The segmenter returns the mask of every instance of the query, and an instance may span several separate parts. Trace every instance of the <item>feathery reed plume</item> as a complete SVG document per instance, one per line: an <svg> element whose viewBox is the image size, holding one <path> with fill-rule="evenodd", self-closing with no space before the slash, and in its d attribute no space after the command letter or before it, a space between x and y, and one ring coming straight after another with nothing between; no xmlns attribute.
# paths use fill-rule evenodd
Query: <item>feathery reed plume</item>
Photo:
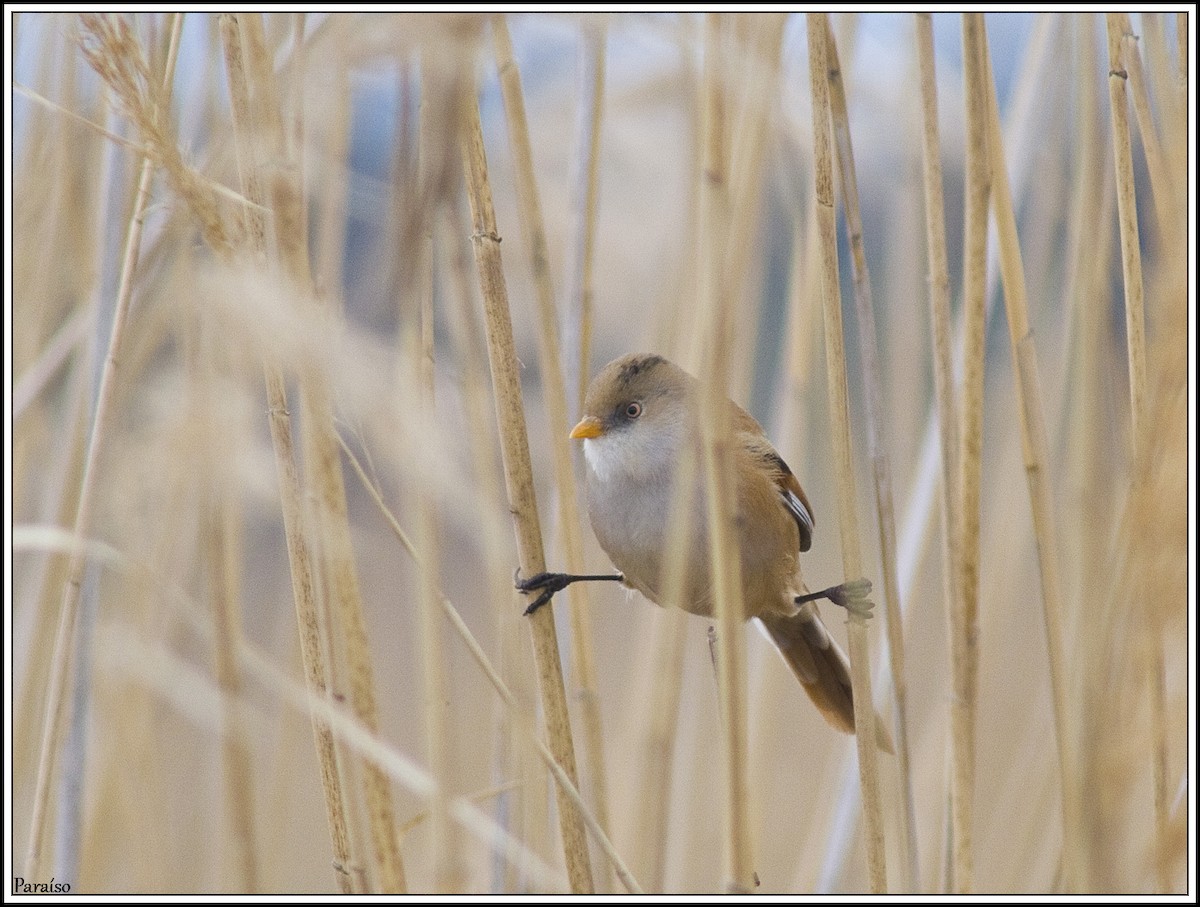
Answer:
<svg viewBox="0 0 1200 907"><path fill-rule="evenodd" d="M56 785L59 759L67 726L81 590L86 561L81 551L72 554L59 612L34 793L34 809L24 870L26 878L42 879L44 850L50 825L49 798ZM81 39L86 58L122 101L137 103L136 113L126 112L143 132L153 130L157 140L167 146L165 115L174 77L180 34L180 19L176 16L170 51L162 74L157 80L150 71L135 35L126 21L89 15L81 20L87 36ZM122 358L135 274L141 247L143 217L149 200L155 162L149 155L141 163L137 194L126 237L119 287L100 379L74 520L74 538L83 539L92 529L97 466L111 429L116 376ZM145 99L152 91L157 101Z"/></svg>

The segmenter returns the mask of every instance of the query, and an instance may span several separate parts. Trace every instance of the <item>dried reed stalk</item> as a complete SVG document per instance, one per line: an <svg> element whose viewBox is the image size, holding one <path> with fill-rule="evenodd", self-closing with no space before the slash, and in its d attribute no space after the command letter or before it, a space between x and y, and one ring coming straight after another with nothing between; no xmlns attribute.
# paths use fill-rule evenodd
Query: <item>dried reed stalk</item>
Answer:
<svg viewBox="0 0 1200 907"><path fill-rule="evenodd" d="M957 609L952 619L951 648L954 693L951 708L951 730L953 742L952 825L954 859L952 890L968 894L974 887L973 841L977 674L980 508L986 308L987 217L990 191L984 82L981 70L983 14L963 14L962 27L967 137L963 275L965 320L960 433L959 476L956 483L959 538L957 572Z"/></svg>
<svg viewBox="0 0 1200 907"><path fill-rule="evenodd" d="M859 326L861 368L867 406L867 436L878 525L890 667L894 692L896 745L901 781L904 819L901 845L907 877L905 888L912 891L920 877L916 835L916 822L907 720L907 683L905 670L903 626L896 561L896 539L891 467L883 418L882 380L870 277L866 258L863 228L845 88L834 35L826 18L827 71L837 163L848 240L851 248L855 305Z"/></svg>
<svg viewBox="0 0 1200 907"><path fill-rule="evenodd" d="M260 889L259 865L255 834L251 752L248 742L251 734L240 700L243 686L237 655L241 644L241 619L238 591L240 572L238 544L242 538L237 511L228 497L217 493L213 499L218 503L209 514L210 524L205 532L211 576L215 636L216 674L224 705L223 756L228 787L226 797L234 828L234 844L237 857L237 888L253 894Z"/></svg>
<svg viewBox="0 0 1200 907"><path fill-rule="evenodd" d="M820 246L829 405L838 491L843 568L848 580L862 576L848 407L847 382L836 242L836 220L834 203L830 89L828 84L827 21L825 14L807 13L810 80L813 110L815 196ZM869 883L876 894L887 891L886 855L883 826L866 620L851 612L848 619L848 638L854 699L855 729L865 818Z"/></svg>
<svg viewBox="0 0 1200 907"><path fill-rule="evenodd" d="M579 155L573 180L575 185L569 246L570 256L567 274L567 316L564 332L566 343L565 371L568 388L574 385L575 403L573 414L581 413L591 371L590 362L593 313L593 274L598 203L601 128L604 110L606 67L606 24L604 19L595 19L584 28L579 59L580 97L577 128Z"/></svg>
<svg viewBox="0 0 1200 907"><path fill-rule="evenodd" d="M429 767L439 786L430 803L430 832L435 892L456 894L465 891L467 878L455 825L450 821L448 783L451 773L450 723L439 595L440 555L438 511L428 483L422 482L417 487L418 543L424 555L419 561L419 617L423 687L423 711ZM417 266L419 342L402 343L407 360L416 364L415 382L420 390L419 412L427 425L436 424L434 302L435 291L434 232L441 200L436 196L441 149L437 143L455 122L453 102L457 100L458 90L452 82L450 92L439 92L435 86L435 72L429 60L423 57L421 71L421 100L418 130L418 166L421 195L433 209L424 218L420 235Z"/></svg>
<svg viewBox="0 0 1200 907"><path fill-rule="evenodd" d="M244 663L248 673L258 682L275 691L294 708L310 710L333 728L339 738L366 761L380 765L389 776L420 797L427 799L435 795L437 782L409 758L379 738L344 708L294 682L268 659L248 645L243 652ZM534 878L542 885L561 886L562 876L519 841L499 827L468 798L455 796L449 803L449 813L456 823L478 840L495 848L508 860L528 865Z"/></svg>
<svg viewBox="0 0 1200 907"><path fill-rule="evenodd" d="M555 760L549 748L538 736L527 713L491 662L455 605L437 590L436 595L439 606L511 714L517 718L524 733L535 747L546 766L578 810L585 823L630 894L639 894L643 891L615 849L595 814L589 810L577 788ZM425 569L426 556L418 546L412 542L384 501L382 495L351 450L342 441L342 446L351 464L396 538L421 569Z"/></svg>
<svg viewBox="0 0 1200 907"><path fill-rule="evenodd" d="M603 19L585 20L578 63L579 105L577 118L578 150L574 166L572 215L569 230L569 262L566 274L563 369L566 393L574 398L568 411L572 425L582 413L584 397L589 383L593 324L593 268L596 230L601 126L603 121L606 60L606 26ZM578 688L593 798L598 817L606 829L610 828L607 770L597 689L590 602L583 584L574 585L581 597L570 597L575 681ZM578 502L584 469L582 446L573 446L570 452L577 482L570 489ZM610 891L613 883L606 864L602 864L598 890Z"/></svg>
<svg viewBox="0 0 1200 907"><path fill-rule="evenodd" d="M922 138L926 236L929 265L930 302L935 394L940 439L942 486L941 495L944 593L948 614L953 613L955 566L958 562L957 549L956 512L952 502L956 502L955 483L957 475L958 439L951 339L950 284L946 240L941 149L938 125L936 74L931 13L917 13L915 18L922 104Z"/></svg>
<svg viewBox="0 0 1200 907"><path fill-rule="evenodd" d="M982 60L987 123L992 207L997 228L1006 311L1015 368L1023 450L1040 570L1060 778L1065 883L1068 891L1080 890L1082 879L1080 866L1081 820L1074 725L1067 691L1068 665L1064 635L1064 614L1058 546L1059 532L1054 515L1054 497L1049 474L1050 464L1041 380L1028 313L1026 283L1003 145L1003 138L985 27L981 30Z"/></svg>
<svg viewBox="0 0 1200 907"><path fill-rule="evenodd" d="M929 266L929 296L935 395L941 462L940 504L943 593L948 624L952 627L959 608L956 589L960 538L957 526L958 428L951 343L950 284L946 243L943 184L938 117L936 74L931 13L919 13L915 16L922 113L922 166L925 207L926 245ZM947 799L944 867L952 866L951 800ZM945 874L947 883L952 875L948 870Z"/></svg>
<svg viewBox="0 0 1200 907"><path fill-rule="evenodd" d="M1147 382L1144 293L1135 185L1125 86L1127 75L1123 43L1125 21L1120 13L1107 13L1106 18L1109 58L1109 95L1116 178L1126 316L1126 326L1131 404L1131 458L1133 463L1132 492L1137 496L1147 477L1141 470L1145 463L1142 452L1147 432L1145 423ZM1168 811L1164 659L1161 636L1152 633L1146 655L1151 708L1154 757L1152 766L1154 811L1156 822L1156 849L1161 851L1167 833ZM1137 571L1140 561L1133 557L1130 569ZM1159 875L1159 888L1165 890L1166 880ZM1131 583L1135 588L1141 578L1135 574ZM1130 538L1131 545L1138 539Z"/></svg>
<svg viewBox="0 0 1200 907"><path fill-rule="evenodd" d="M1165 250L1178 248L1180 227L1184 221L1178 205L1180 194L1172 184L1167 161L1161 146L1151 110L1147 75L1142 65L1137 36L1133 34L1128 14L1115 13L1112 18L1121 37L1120 59L1125 67L1131 92L1136 121L1141 139L1149 178L1159 240Z"/></svg>
<svg viewBox="0 0 1200 907"><path fill-rule="evenodd" d="M643 706L643 717L638 726L643 728L637 791L632 816L626 816L634 831L634 844L628 849L639 861L639 874L650 892L664 892L667 848L671 838L671 794L683 683L687 614L678 606L667 606L659 619L658 629L648 649L654 653L653 687ZM666 564L663 602L677 601L682 590L682 573L674 598L670 597L675 587L671 586L671 564ZM671 552L680 552L679 562L684 563L682 546L673 546Z"/></svg>
<svg viewBox="0 0 1200 907"><path fill-rule="evenodd" d="M529 577L546 569L532 473L514 341L500 250L500 240L491 195L478 105L472 93L464 92L462 107L467 120L463 133L464 168L472 216L472 235L484 309L494 398L501 439L506 487L513 519L521 574ZM574 785L578 779L552 607L542 607L529 617L537 665L547 737L556 762ZM556 790L561 834L572 893L592 893L592 875L581 816L560 785Z"/></svg>
<svg viewBox="0 0 1200 907"><path fill-rule="evenodd" d="M59 760L67 729L81 588L87 560L79 546L71 554L55 636L34 794L34 806L24 870L26 879L43 879L43 861L50 821L50 793L57 788ZM97 464L106 444L114 414L115 380L122 356L134 279L141 248L142 229L155 169L155 160L146 154L141 161L137 193L126 234L119 282L103 369L101 374L73 527L73 537L81 541L90 531L97 487ZM122 20L106 24L94 17L82 22L98 45L89 58L96 67L126 76L135 91L154 91L153 76L139 52L136 36ZM158 125L165 133L181 31L181 14L174 14L170 47L155 99L148 102Z"/></svg>
<svg viewBox="0 0 1200 907"><path fill-rule="evenodd" d="M307 686L314 697L323 698L326 694L326 671L318 619L309 529L304 522L304 507L283 373L278 363L268 358L263 363L269 411L269 419L279 481L283 517ZM243 192L254 207L247 207L243 214L251 250L261 258L267 254L266 232L261 213L265 198L253 144L256 126L252 112L239 22L234 14L222 14L219 19L232 107L234 135ZM352 859L347 831L344 796L339 775L332 729L313 709L312 716L337 880L343 893L350 893Z"/></svg>
<svg viewBox="0 0 1200 907"><path fill-rule="evenodd" d="M333 407L326 377L316 369L299 375L305 446L311 460L308 482L315 500L317 536L329 592L334 603L350 680L351 703L357 717L373 732L378 731L378 712L368 637L351 536L337 440L333 428ZM307 220L296 167L283 162L271 177L269 191L275 218L275 235L280 260L293 284L320 302L314 294L304 226ZM396 823L389 781L382 768L368 761L363 764L363 784L378 873L377 885L382 893L402 893L406 890L405 873L396 833ZM260 15L239 16L242 27L243 47L252 66L256 121L265 140L268 160L286 162L284 130L272 64L268 58ZM335 327L338 313L327 306L323 310L314 307L306 313Z"/></svg>
<svg viewBox="0 0 1200 907"><path fill-rule="evenodd" d="M460 387L466 424L488 428L468 433L472 468L471 476L481 513L488 521L480 534L488 583L487 594L494 601L500 672L513 695L517 714L533 714L537 707L532 665L528 665L518 633L521 624L511 619L508 572L513 559L502 515L507 507L493 443L495 436L487 390L486 351L480 328L473 316L474 301L470 286L471 254L466 247L469 234L465 216L458 205L442 205L439 227L439 248L453 250L448 269L455 303L445 308L461 374ZM495 768L500 778L517 778L528 791L517 798L502 794L497 808L505 817L505 825L519 829L519 835L538 853L546 852L547 823L540 816L549 798L545 772L538 770L527 747L519 746L518 730L509 708L501 707ZM500 890L516 890L523 886L520 866L506 861L497 871L504 873Z"/></svg>
<svg viewBox="0 0 1200 907"><path fill-rule="evenodd" d="M505 16L496 16L492 21L495 55L509 129L523 233L529 250L537 307L537 348L550 429L557 497L560 540L566 559L567 573L586 574L581 518L569 439L571 421L558 328L559 319L554 300L544 222L534 168L521 80ZM568 587L575 695L580 704L586 760L590 770L595 811L604 829L609 829L604 748L590 616L591 601L587 582ZM608 890L612 884L606 868L597 882L600 891ZM578 363L578 352L568 357ZM570 407L578 410L581 400Z"/></svg>
<svg viewBox="0 0 1200 907"><path fill-rule="evenodd" d="M1118 195L1118 207L1126 304L1126 324L1129 360L1132 428L1132 448L1136 452L1142 433L1141 420L1145 411L1146 376L1144 296L1130 133L1125 92L1126 73L1123 64L1121 19L1119 14L1106 14L1110 70L1109 77L1110 109Z"/></svg>
<svg viewBox="0 0 1200 907"><path fill-rule="evenodd" d="M702 358L706 380L702 381L701 406L702 472L705 484L714 613L718 630L716 664L723 721L724 868L726 892L746 894L752 890L754 870L749 826L746 727L746 691L741 568L736 522L735 480L728 407L725 403L729 369L726 339L732 326L728 289L722 285L730 238L735 235L731 221L734 210L728 186L729 157L724 126L726 115L724 94L725 62L722 58L722 24L718 13L708 13L705 18L703 109L702 120L703 166L699 218L701 242L707 244L700 299Z"/></svg>

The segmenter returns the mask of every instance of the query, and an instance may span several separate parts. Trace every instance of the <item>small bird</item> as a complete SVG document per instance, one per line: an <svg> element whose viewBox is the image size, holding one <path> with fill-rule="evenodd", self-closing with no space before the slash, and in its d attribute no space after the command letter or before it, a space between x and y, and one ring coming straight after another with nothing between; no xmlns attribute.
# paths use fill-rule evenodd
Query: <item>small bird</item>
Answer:
<svg viewBox="0 0 1200 907"><path fill-rule="evenodd" d="M596 375L586 394L583 417L569 435L582 441L587 468L586 487L590 520L600 545L620 572L615 575L539 574L516 583L522 593L541 592L526 614L546 603L554 593L577 581L617 580L661 605L675 478L686 445L691 445L700 464L700 383L696 378L660 355L635 353L611 362ZM759 619L813 702L832 726L847 733L854 733L852 689L847 658L822 622L814 601L823 597L864 616L870 614L869 581L862 579L810 594L801 579L797 555L810 549L815 525L810 504L797 479L751 415L729 400L736 480L737 523L745 617ZM714 613L704 481L696 478L684 543L687 551L682 607L694 614L711 618ZM891 753L891 741L881 719L876 718L878 745Z"/></svg>

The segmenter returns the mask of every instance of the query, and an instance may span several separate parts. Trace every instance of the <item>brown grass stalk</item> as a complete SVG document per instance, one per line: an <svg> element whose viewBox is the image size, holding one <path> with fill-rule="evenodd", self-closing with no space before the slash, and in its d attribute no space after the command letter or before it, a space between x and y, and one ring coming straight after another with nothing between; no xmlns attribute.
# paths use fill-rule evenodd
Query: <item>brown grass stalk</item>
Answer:
<svg viewBox="0 0 1200 907"><path fill-rule="evenodd" d="M266 359L263 364L268 403L270 428L280 486L281 502L307 686L314 697L326 696L326 672L317 607L309 529L305 526L303 497L282 370L277 363ZM265 200L251 137L256 134L247 81L241 35L237 17L224 13L219 19L230 91L234 132L242 190L255 207L249 207L242 213L251 250L261 257L267 252L265 228L260 211ZM314 710L312 716L337 880L342 893L350 893L352 858L347 830L345 798L339 774L332 729Z"/></svg>
<svg viewBox="0 0 1200 907"><path fill-rule="evenodd" d="M606 61L606 26L601 18L585 29L579 62L580 104L578 119L579 151L576 161L576 196L570 233L571 263L567 273L566 307L568 312L564 329L564 382L569 395L574 384L576 401L569 411L571 423L582 414L584 400L590 379L593 324L593 268L595 256L601 125L603 120ZM607 761L604 751L604 738L599 705L589 598L584 597L586 583L576 585L580 598L571 597L572 633L577 679L593 799L598 818L606 830L610 828ZM571 451L576 476L582 476L582 450L578 446ZM603 891L612 889L612 878L605 863L598 884ZM578 501L579 484L571 488Z"/></svg>
<svg viewBox="0 0 1200 907"><path fill-rule="evenodd" d="M1109 57L1109 85L1112 137L1114 152L1126 315L1126 327L1131 405L1131 456L1134 467L1132 478L1133 493L1137 495L1147 477L1139 470L1146 464L1141 452L1147 430L1145 423L1147 383L1144 294L1135 184L1125 88L1127 76L1122 14L1108 13L1106 17ZM1152 633L1146 652L1154 755L1152 762L1153 794L1157 848L1161 851L1167 833L1168 809L1164 658L1161 637ZM1165 890L1167 880L1159 874L1159 890ZM1139 561L1134 559L1130 568L1136 571ZM1141 578L1135 574L1132 583L1135 587Z"/></svg>
<svg viewBox="0 0 1200 907"><path fill-rule="evenodd" d="M348 518L338 445L333 429L333 407L325 376L315 370L299 376L306 453L311 467L305 477L315 500L318 549L344 643L343 649L349 674L351 701L356 716L374 733L378 730L378 707L365 618ZM310 298L314 298L305 229L307 220L296 168L285 158L285 135L272 64L268 58L260 14L240 15L243 47L252 69L255 113L254 123L259 127L269 161L281 162L261 171L270 174L269 194L275 216L275 234L279 259L292 282ZM381 893L403 893L407 887L397 836L390 784L382 768L367 761L363 766L363 784L378 875L377 884ZM338 314L327 306L322 310L314 308L309 314L335 328Z"/></svg>
<svg viewBox="0 0 1200 907"><path fill-rule="evenodd" d="M967 133L963 279L965 316L963 393L961 397L959 475L956 485L959 526L957 608L952 622L951 649L954 694L951 709L951 730L953 742L952 823L954 861L952 890L966 894L974 888L974 842L973 838L978 657L979 566L986 292L987 219L991 181L988 162L986 107L981 62L983 16L975 13L963 15L962 32Z"/></svg>
<svg viewBox="0 0 1200 907"><path fill-rule="evenodd" d="M260 874L254 815L254 793L250 728L240 698L244 689L237 655L242 644L240 605L239 601L241 524L234 502L217 487L213 494L214 505L207 515L207 524L203 530L207 549L215 639L215 672L223 703L223 761L227 780L226 797L227 807L233 822L238 890L253 893L260 890ZM210 397L203 405L212 406Z"/></svg>
<svg viewBox="0 0 1200 907"><path fill-rule="evenodd" d="M1061 809L1063 826L1064 880L1068 892L1078 890L1082 884L1080 861L1081 819L1075 743L1076 735L1067 689L1069 666L1064 639L1064 609L1058 548L1059 536L1049 472L1050 464L1041 380L1028 311L1026 281L1004 153L1003 137L985 28L981 36L983 58L980 63L984 82L990 167L992 208L997 228L1006 312L1015 367L1024 458L1040 571L1061 788Z"/></svg>
<svg viewBox="0 0 1200 907"><path fill-rule="evenodd" d="M26 878L43 878L43 861L50 821L50 796L58 782L58 762L67 728L78 617L83 576L87 562L81 550L71 554L55 637L34 794L34 809L24 870ZM149 200L156 162L150 156L143 156L134 206L126 233L117 296L96 402L73 528L74 537L81 540L90 532L97 485L97 464L105 447L112 420L115 392L139 255L145 213ZM181 14L174 14L171 51L162 71L159 116L165 117L174 77L180 34ZM114 59L118 30L104 31L109 40L100 46L95 59L119 68L121 62ZM141 70L147 85L152 84L148 67ZM121 40L136 41L127 31Z"/></svg>
<svg viewBox="0 0 1200 907"><path fill-rule="evenodd" d="M340 741L366 761L379 765L396 781L425 800L436 792L437 782L417 764L367 728L348 709L298 683L253 646L246 645L241 652L242 668L253 681L279 696L287 706L315 715L332 729ZM124 674L150 688L194 720L210 724L215 699L208 682L181 659L162 648L142 643L137 632L114 623L103 636L110 644L106 650L106 667ZM561 885L562 876L493 822L467 797L454 797L449 804L450 814L462 828L512 861L528 861L536 878L544 885Z"/></svg>
<svg viewBox="0 0 1200 907"><path fill-rule="evenodd" d="M464 169L472 215L472 237L485 313L489 359L510 509L512 513L521 573L526 577L546 570L512 328L500 248L500 241L490 189L478 106L473 93L464 92L463 110L468 119L463 134ZM555 760L573 784L577 784L575 759L552 607L542 607L529 617L547 735ZM580 814L559 786L557 792L560 828L569 879L574 893L592 893L592 873Z"/></svg>
<svg viewBox="0 0 1200 907"><path fill-rule="evenodd" d="M1108 470L1112 457L1104 426L1110 417L1105 407L1104 376L1112 359L1108 326L1111 297L1107 287L1112 272L1113 230L1096 231L1095 224L1111 224L1117 219L1112 185L1101 121L1094 16L1076 18L1078 101L1077 133L1080 150L1079 171L1068 227L1068 274L1062 296L1070 307L1071 367L1074 387L1067 393L1068 435L1079 440L1070 445L1067 478L1068 574L1064 629L1076 671L1073 676L1095 676L1101 664L1102 623L1097 621L1095 603L1106 598L1105 559L1106 536L1094 530L1108 521L1112 502L1093 490L1114 483ZM1078 761L1074 768L1077 783L1083 791L1090 751L1095 748L1096 738L1089 735L1088 694L1076 684L1071 700L1083 699L1073 719ZM1077 840L1076 880L1083 890L1099 889L1097 836L1091 831Z"/></svg>
<svg viewBox="0 0 1200 907"><path fill-rule="evenodd" d="M870 277L865 252L864 235L845 88L835 39L826 17L827 70L838 174L852 259L855 308L859 326L861 368L867 406L867 437L878 525L889 658L894 694L896 745L902 791L903 815L901 847L907 876L905 888L912 891L920 878L916 836L916 823L908 730L907 683L905 669L903 627L896 559L896 537L891 468L883 416L882 379Z"/></svg>
<svg viewBox="0 0 1200 907"><path fill-rule="evenodd" d="M916 13L915 18L922 112L922 168L925 205L926 249L928 258L930 321L931 325L935 398L939 432L941 463L940 507L943 593L948 623L952 626L959 607L956 597L959 534L957 526L958 426L951 346L950 282L946 241L943 183L938 117L936 74L931 13ZM946 825L945 867L951 866L952 836L950 823ZM945 815L948 821L953 813L947 808Z"/></svg>
<svg viewBox="0 0 1200 907"><path fill-rule="evenodd" d="M1118 197L1118 208L1126 305L1126 324L1129 362L1132 429L1132 449L1136 452L1142 433L1141 421L1145 410L1146 376L1144 294L1131 145L1125 89L1127 75L1123 66L1122 35L1120 14L1106 14L1110 69L1109 76L1110 112Z"/></svg>
<svg viewBox="0 0 1200 907"><path fill-rule="evenodd" d="M450 725L439 591L440 561L440 521L431 488L424 482L417 487L418 543L424 554L419 563L419 617L423 687L424 724L429 765L439 787L430 804L434 889L439 893L462 893L466 888L466 868L463 864L457 830L448 815L448 780L451 776ZM438 175L439 141L445 133L446 122L453 124L455 107L444 100L456 101L456 86L449 92L437 92L433 67L423 58L418 133L418 168L422 197L429 200L434 210L424 220L419 240L417 331L401 331L420 335L408 343L405 358L416 365L415 383L420 389L419 410L427 424L433 424L436 413L434 303L435 288L434 235L440 199L434 194Z"/></svg>
<svg viewBox="0 0 1200 907"><path fill-rule="evenodd" d="M1151 109L1147 76L1142 64L1137 37L1133 33L1128 14L1118 13L1112 16L1121 35L1121 61L1126 69L1137 124L1150 180L1151 195L1155 212L1159 241L1166 250L1178 248L1180 227L1183 222L1182 213L1177 205L1180 194L1175 188L1169 172L1168 163L1161 146Z"/></svg>
<svg viewBox="0 0 1200 907"><path fill-rule="evenodd" d="M472 469L471 478L487 522L480 534L488 580L487 596L498 605L494 608L500 674L513 694L518 714L533 714L537 707L532 668L519 639L520 624L511 617L508 572L514 557L502 515L507 507L493 440L497 436L488 398L487 355L480 325L473 316L474 299L470 284L471 254L467 247L469 232L464 214L457 205L445 205L440 208L439 248L453 251L448 254L453 303L445 308L461 377L460 385L465 422L481 429L468 433ZM539 819L549 795L544 772L539 771L527 747L520 747L515 716L504 706L498 712L496 770L500 778L519 778L523 788L522 796L502 796L508 822L537 854L546 852L547 822ZM522 885L519 864L505 863L500 890L515 890Z"/></svg>
<svg viewBox="0 0 1200 907"><path fill-rule="evenodd" d="M954 571L953 566L958 560L956 552L955 509L950 503L956 501L955 482L958 471L958 429L951 346L950 282L946 241L943 183L931 14L919 13L915 15L922 104L922 137L927 253L929 260L930 303L935 393L942 463L942 523L944 592L948 613L952 612Z"/></svg>
<svg viewBox="0 0 1200 907"><path fill-rule="evenodd" d="M564 333L566 344L565 372L568 390L574 385L575 401L572 414L581 413L591 373L590 359L593 322L594 267L599 186L600 144L605 94L607 25L603 18L597 17L585 24L579 60L580 97L577 132L579 153L576 162L573 214L570 232L570 262L567 273L567 315Z"/></svg>
<svg viewBox="0 0 1200 907"><path fill-rule="evenodd" d="M578 410L583 398L568 405L569 383L564 379L563 351L558 332L559 319L553 291L544 222L535 173L522 87L505 16L492 18L495 56L509 129L523 233L529 250L537 308L537 349L550 430L557 498L560 541L566 560L566 573L586 574L581 519L569 438L572 410ZM594 808L603 828L609 828L604 746L590 618L591 598L587 583L576 583L567 589L572 640L574 696L579 702L584 738L584 750L592 784ZM607 868L597 882L601 892L612 887ZM577 350L567 356L577 363L581 360Z"/></svg>
<svg viewBox="0 0 1200 907"><path fill-rule="evenodd" d="M635 843L628 849L638 861L639 874L650 892L664 892L667 852L671 837L671 795L683 684L685 645L688 617L681 607L669 605L659 619L658 628L649 647L654 654L653 689L644 702L643 732L636 802L631 819ZM676 591L671 585L671 565L667 564L663 602L677 601L682 591L682 574ZM683 554L682 545L670 549Z"/></svg>
<svg viewBox="0 0 1200 907"><path fill-rule="evenodd" d="M813 102L813 114L815 194L820 245L829 402L838 492L843 567L847 580L862 576L848 407L847 381L836 244L836 222L834 202L830 88L828 82L827 23L825 14L807 14L810 79ZM865 820L869 884L877 894L887 890L886 854L884 839L866 621L853 613L848 620L848 638L854 699L855 727Z"/></svg>
<svg viewBox="0 0 1200 907"><path fill-rule="evenodd" d="M554 758L549 748L538 736L526 710L495 668L454 604L439 591L435 590L439 607L463 642L510 714L514 717L552 775L578 810L584 822L629 893L640 894L642 889L613 845L594 812L589 810L580 793ZM396 538L421 569L425 570L426 555L408 536L384 501L381 494L351 450L342 442L343 451Z"/></svg>
<svg viewBox="0 0 1200 907"><path fill-rule="evenodd" d="M743 637L743 605L729 413L725 403L729 378L728 339L733 326L731 293L742 284L733 238L740 242L747 235L736 226L750 227L749 212L756 209L757 193L738 194L738 187L730 188L730 155L725 130L727 115L725 92L726 66L722 46L722 21L718 13L708 13L705 18L702 132L703 151L699 217L700 240L709 253L703 256L699 303L703 370L701 399L702 473L705 484L710 558L717 637L716 666L723 724L724 880L727 892L748 894L753 888L754 866L749 817L745 656ZM747 97L745 107L754 134L746 139L754 145L762 143L758 134L766 112L753 110L765 101ZM742 159L743 169L732 175L742 181L759 179L760 160ZM734 195L744 206L735 206Z"/></svg>

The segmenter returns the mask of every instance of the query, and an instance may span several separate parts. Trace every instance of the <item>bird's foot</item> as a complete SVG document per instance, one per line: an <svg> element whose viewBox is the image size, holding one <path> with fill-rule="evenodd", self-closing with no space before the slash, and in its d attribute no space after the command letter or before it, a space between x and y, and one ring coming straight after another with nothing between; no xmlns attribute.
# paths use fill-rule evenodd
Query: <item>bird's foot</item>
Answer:
<svg viewBox="0 0 1200 907"><path fill-rule="evenodd" d="M576 582L587 581L624 581L623 575L575 575L563 573L545 572L538 573L526 579L520 579L518 567L514 574L515 589L524 594L540 593L528 606L523 613L528 616L551 600L554 594Z"/></svg>
<svg viewBox="0 0 1200 907"><path fill-rule="evenodd" d="M810 593L796 597L794 602L798 605L810 601L826 598L835 604L847 610L850 614L865 620L871 617L874 604L868 597L872 587L870 580L863 578L837 585L815 593Z"/></svg>

